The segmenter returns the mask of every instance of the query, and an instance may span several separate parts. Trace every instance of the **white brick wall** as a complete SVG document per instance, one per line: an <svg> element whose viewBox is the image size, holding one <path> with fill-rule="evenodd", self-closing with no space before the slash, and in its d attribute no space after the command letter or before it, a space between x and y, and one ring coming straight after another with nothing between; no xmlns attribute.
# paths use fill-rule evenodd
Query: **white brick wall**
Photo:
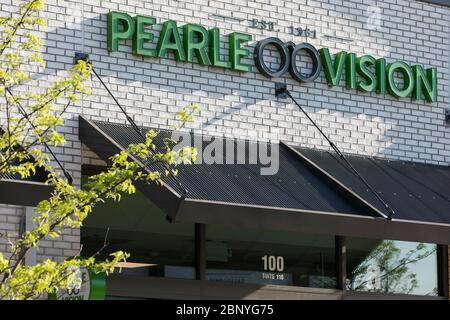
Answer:
<svg viewBox="0 0 450 320"><path fill-rule="evenodd" d="M14 242L18 237L20 232L21 220L24 215L24 208L16 206L6 205L0 205L0 250L4 255L4 257L9 259L11 251L10 241Z"/></svg>
<svg viewBox="0 0 450 320"><path fill-rule="evenodd" d="M439 95L437 103L429 104L370 93L364 94L341 87L328 88L322 75L316 82L302 85L286 75L285 79L294 94L344 151L355 153L445 164L450 163L449 151L444 148L450 143L450 129L443 121L444 109L450 105L449 92L449 45L448 28L449 9L413 1L306 1L235 1L231 4L226 1L154 1L150 2L118 1L86 1L84 8L84 46L94 64L109 84L129 113L133 114L138 124L165 127L172 123L173 111L191 101L199 103L203 109L197 126L208 132L221 132L245 138L257 135L311 147L327 147L326 143L293 105L278 101L273 96L274 80L266 79L255 70L246 74L188 63L178 63L171 59L140 58L132 55L130 42L120 44L120 52L107 53L106 48L106 13L111 9L154 16L160 21L171 19L178 21L180 25L189 22L199 23L207 27L219 27L224 35L236 30L252 34L256 41L269 36L276 36L286 41L303 42L304 38L292 36L286 33L288 25L295 24L318 30L318 39L307 40L317 47L329 47L333 53L343 50L385 58L389 61L396 59L438 68ZM95 95L85 99L83 113L95 119L108 118L112 121L124 121L124 117L103 90L95 82ZM373 4L381 9L381 26L378 31L366 29L366 9ZM252 18L271 20L277 23L280 32L259 31L248 27ZM228 18L220 18L216 15L245 19L241 22Z"/></svg>
<svg viewBox="0 0 450 320"><path fill-rule="evenodd" d="M10 241L14 242L17 238L25 229L24 221L25 215L25 207L20 206L6 205L1 204L0 207L0 250L8 259L11 252L11 248ZM52 239L45 239L40 242L37 251L37 261L42 261L47 258L58 261L65 257L73 256L79 253L80 244L80 230L67 229L63 231L62 237L57 242Z"/></svg>
<svg viewBox="0 0 450 320"><path fill-rule="evenodd" d="M191 0L187 1L165 0L142 1L134 0L82 0L72 1L48 0L45 15L49 20L45 43L46 75L42 82L70 68L75 51L88 52L95 67L123 105L139 125L165 127L173 124L174 112L191 101L200 104L202 111L195 126L209 133L219 132L243 138L258 136L310 147L327 148L327 144L295 106L275 99L273 94L275 81L285 80L293 94L343 151L354 153L440 164L450 164L450 127L444 124L444 108L450 108L450 37L450 9L417 1L395 0L384 1L362 0L331 0L325 1L303 0L282 1L264 0ZM233 71L164 59L133 57L130 41L120 44L120 52L108 53L106 49L106 13L112 10L125 11L132 15L138 14L154 16L160 22L170 19L176 20L180 26L187 22L198 23L208 28L219 27L222 35L235 31L252 34L254 39L250 46L254 47L256 41L273 35L285 41L304 42L305 38L292 36L286 32L291 24L318 30L318 38L306 40L318 48L328 47L333 54L341 50L387 58L387 62L398 59L438 69L438 103L429 104L370 93L362 93L346 89L342 80L340 87L329 88L326 84L323 74L313 83L299 84L287 74L284 79L270 79L263 77L254 67L253 72L243 74ZM78 115L82 114L93 119L125 122L125 118L104 90L94 81L93 94L69 109L67 116L67 147L56 150L79 185L81 174L82 150L78 137ZM43 255L58 256L71 255L78 247L78 234L73 234L65 238L71 245L69 250L66 244L48 246ZM377 30L370 30L367 26L369 6L375 6L381 9L381 27ZM279 32L263 31L249 28L252 18L274 21ZM11 0L0 0L1 12L11 11ZM98 164L92 153L85 152L82 162ZM0 219L7 215L8 209L0 209Z"/></svg>

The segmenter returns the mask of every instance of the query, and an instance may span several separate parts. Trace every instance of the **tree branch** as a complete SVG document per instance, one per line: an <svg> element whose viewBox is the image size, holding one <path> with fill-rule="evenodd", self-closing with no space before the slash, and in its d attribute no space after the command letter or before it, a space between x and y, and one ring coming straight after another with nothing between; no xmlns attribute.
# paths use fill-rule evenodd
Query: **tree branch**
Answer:
<svg viewBox="0 0 450 320"><path fill-rule="evenodd" d="M32 5L39 0L33 0L25 11L21 16L20 18L13 28L12 32L10 33L5 41L0 44L0 57L3 55L4 51L8 46L14 38L17 32L22 25L25 19L31 11Z"/></svg>

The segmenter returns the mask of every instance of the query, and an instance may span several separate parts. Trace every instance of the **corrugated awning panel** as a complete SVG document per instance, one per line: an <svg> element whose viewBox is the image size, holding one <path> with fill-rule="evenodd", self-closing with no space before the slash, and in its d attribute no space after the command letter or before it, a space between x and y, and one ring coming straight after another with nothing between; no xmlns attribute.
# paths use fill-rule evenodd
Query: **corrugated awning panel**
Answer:
<svg viewBox="0 0 450 320"><path fill-rule="evenodd" d="M348 160L395 211L394 219L401 219L450 224L450 167L384 159L347 155ZM338 155L333 152L328 152L302 148L297 148L298 151L380 210L386 212L381 203L376 198L350 170Z"/></svg>
<svg viewBox="0 0 450 320"><path fill-rule="evenodd" d="M334 190L328 183L319 177L300 161L296 155L283 147L279 147L279 171L274 175L260 175L261 164L248 164L248 157L259 158L251 152L256 152L255 148L249 148L249 142L245 141L247 164L206 164L180 165L178 178L181 183L188 191L187 198L194 199L274 207L289 208L340 213L376 215L370 212L362 213L359 207ZM122 148L126 148L130 143L136 143L143 140L131 126L98 121L92 121L97 127L119 144ZM157 145L161 145L161 138L170 136L170 132L162 130ZM166 183L176 190L177 186L173 179L165 179ZM207 147L209 139L203 139L203 150ZM224 150L226 150L226 139L220 139ZM235 151L239 142L233 141ZM149 128L141 128L144 134Z"/></svg>

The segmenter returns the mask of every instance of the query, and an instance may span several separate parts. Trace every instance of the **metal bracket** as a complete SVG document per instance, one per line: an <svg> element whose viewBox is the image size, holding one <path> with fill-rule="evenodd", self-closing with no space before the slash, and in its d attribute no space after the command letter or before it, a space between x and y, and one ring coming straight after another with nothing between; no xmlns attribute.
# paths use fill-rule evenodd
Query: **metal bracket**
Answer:
<svg viewBox="0 0 450 320"><path fill-rule="evenodd" d="M284 83L275 83L275 97L284 99L287 98L287 85Z"/></svg>
<svg viewBox="0 0 450 320"><path fill-rule="evenodd" d="M446 109L445 112L445 122L448 124L450 124L450 109Z"/></svg>
<svg viewBox="0 0 450 320"><path fill-rule="evenodd" d="M80 60L84 61L89 62L89 54L80 52L75 52L74 60L74 64L77 64L79 60Z"/></svg>

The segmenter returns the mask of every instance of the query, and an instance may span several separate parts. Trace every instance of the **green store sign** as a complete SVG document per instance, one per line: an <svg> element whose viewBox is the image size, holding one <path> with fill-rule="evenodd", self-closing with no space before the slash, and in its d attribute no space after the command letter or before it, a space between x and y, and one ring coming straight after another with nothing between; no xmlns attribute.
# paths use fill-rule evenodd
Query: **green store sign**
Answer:
<svg viewBox="0 0 450 320"><path fill-rule="evenodd" d="M428 102L437 102L437 68L424 69L421 65L410 65L402 61L387 62L384 58L377 59L369 55L357 56L353 53L342 51L332 56L327 48L317 49L312 45L305 43L297 45L291 42L284 42L277 38L271 37L258 42L253 53L253 59L256 67L260 73L269 78L281 77L287 72L296 80L300 82L310 82L316 80L323 69L328 86L339 86L345 72L345 87L363 92L376 92L380 94L389 94L398 98L410 97L414 100L424 99ZM154 17L137 15L133 17L126 13L113 11L108 13L107 18L108 31L107 36L107 46L109 51L118 51L120 40L132 39L134 55L158 58L167 57L169 50L173 53L177 61L190 62L244 72L252 72L253 66L242 61L250 57L251 51L244 46L245 42L252 41L252 36L248 34L233 32L226 37L228 42L228 59L220 60L220 46L222 39L218 28L207 29L197 24L184 24L181 36L176 22L171 20L163 22L155 49L148 48L148 43L154 43L154 33L147 28L158 23ZM281 60L279 68L275 70L266 65L263 55L265 48L269 45L275 47L280 54ZM311 58L313 66L310 74L304 75L298 66L296 57L302 51L307 53ZM396 74L401 74L403 78L403 84L396 83Z"/></svg>

